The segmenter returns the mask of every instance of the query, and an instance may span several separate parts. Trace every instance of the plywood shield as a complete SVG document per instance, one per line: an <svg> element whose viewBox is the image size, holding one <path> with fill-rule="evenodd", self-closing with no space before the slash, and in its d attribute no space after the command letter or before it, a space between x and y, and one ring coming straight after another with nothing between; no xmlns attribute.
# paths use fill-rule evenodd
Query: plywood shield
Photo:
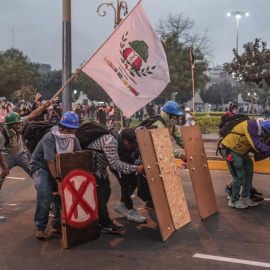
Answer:
<svg viewBox="0 0 270 270"><path fill-rule="evenodd" d="M61 175L62 181L58 185L62 200L61 216L62 228L62 242L64 248L68 248L82 244L99 237L98 205L97 201L96 186L94 174L93 157L92 151L82 151L80 152L62 154L56 154L57 170L58 174Z"/></svg>
<svg viewBox="0 0 270 270"><path fill-rule="evenodd" d="M200 215L203 219L217 212L218 212L218 208L213 186L211 177L209 169L200 129L199 126L191 126L187 127L181 127L181 132L188 164L190 174L195 195Z"/></svg>
<svg viewBox="0 0 270 270"><path fill-rule="evenodd" d="M160 171L165 191L171 214L175 229L179 229L191 221L186 201L185 196L180 178L179 173L176 169L175 156L174 158L173 149L168 129L151 129L150 131L152 138L157 160L158 160Z"/></svg>
<svg viewBox="0 0 270 270"><path fill-rule="evenodd" d="M136 131L136 135L138 140L140 150L143 161L148 183L150 190L156 213L163 241L164 241L177 229L189 222L190 218L183 218L187 222L179 221L178 216L175 212L178 205L179 204L174 202L179 200L172 198L169 205L168 196L173 195L182 196L181 188L173 194L167 194L164 186L163 177L164 177L167 184L167 176L163 176L166 171L161 172L161 168L165 163L160 164L155 150L150 130L145 129ZM172 156L173 152L165 152L161 154L164 155L164 160L168 160L170 158L166 155ZM181 212L183 208L179 207L178 210L181 216L188 214L189 217L188 211ZM174 173L173 165L171 168ZM171 212L170 205L173 207ZM180 186L181 184L180 180L179 178ZM167 133L167 134L169 138L169 134Z"/></svg>

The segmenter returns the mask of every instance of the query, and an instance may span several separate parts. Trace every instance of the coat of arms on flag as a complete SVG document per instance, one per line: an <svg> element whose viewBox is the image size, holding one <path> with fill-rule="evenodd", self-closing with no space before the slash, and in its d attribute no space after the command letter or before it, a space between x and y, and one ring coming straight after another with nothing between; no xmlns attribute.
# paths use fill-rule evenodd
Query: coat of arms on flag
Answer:
<svg viewBox="0 0 270 270"><path fill-rule="evenodd" d="M160 40L150 22L140 2L139 2L105 42L89 60L83 65L82 70L97 82L109 95L115 103L123 112L127 117L131 117L136 111L157 97L164 89L170 81L167 60L163 47Z"/></svg>

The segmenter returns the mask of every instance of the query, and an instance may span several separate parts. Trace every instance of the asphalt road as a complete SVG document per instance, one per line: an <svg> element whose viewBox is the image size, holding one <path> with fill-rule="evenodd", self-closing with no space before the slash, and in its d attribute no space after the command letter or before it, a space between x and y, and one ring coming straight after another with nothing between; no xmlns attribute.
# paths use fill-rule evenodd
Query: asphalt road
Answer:
<svg viewBox="0 0 270 270"><path fill-rule="evenodd" d="M143 202L135 196L135 206L140 209L140 214L147 216L148 224L140 224L129 222L113 211L113 207L119 199L120 194L119 185L113 177L111 181L113 190L109 205L111 217L127 227L125 236L103 235L97 240L71 249L62 249L59 237L54 237L45 242L36 240L33 219L35 208L35 190L31 179L19 168L14 168L3 186L0 196L0 215L5 217L0 222L0 270L48 269L54 269L154 269L264 269L270 269L270 200L263 201L258 207L245 209L232 209L227 206L228 201L223 187L232 180L229 173L212 171L211 173L220 213L215 214L204 220L200 219L188 171L180 170L180 176L184 189L192 221L172 235L166 242L162 242L160 233L154 212L149 212L143 208ZM269 175L254 174L254 183L257 189L263 191L265 198L270 198L270 186ZM253 266L259 262L262 266Z"/></svg>

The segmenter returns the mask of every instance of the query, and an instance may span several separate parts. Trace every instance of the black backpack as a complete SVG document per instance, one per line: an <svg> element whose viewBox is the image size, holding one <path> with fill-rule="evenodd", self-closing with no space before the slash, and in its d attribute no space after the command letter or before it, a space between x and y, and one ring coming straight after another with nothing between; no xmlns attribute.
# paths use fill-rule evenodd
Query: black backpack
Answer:
<svg viewBox="0 0 270 270"><path fill-rule="evenodd" d="M237 134L239 135L243 135L245 134L235 133L237 132L232 132L232 129L237 125L243 122L243 121L250 120L249 116L238 114L232 116L226 115L223 118L222 116L222 120L219 126L220 130L219 129L219 134L221 138L218 143L217 146L216 155L218 155L218 152L222 155L220 146L222 141L225 137L231 133ZM229 154L229 149L228 152Z"/></svg>
<svg viewBox="0 0 270 270"><path fill-rule="evenodd" d="M100 137L107 134L110 134L114 136L113 132L103 125L95 122L88 122L79 127L76 133L76 137L77 137L83 150L88 149L87 146L94 141Z"/></svg>
<svg viewBox="0 0 270 270"><path fill-rule="evenodd" d="M166 126L165 120L160 116L152 116L154 117L150 117L141 122L139 126L143 126L147 128L147 129L150 128L151 128L151 127L156 121L160 121L161 122Z"/></svg>
<svg viewBox="0 0 270 270"><path fill-rule="evenodd" d="M48 133L54 125L50 122L44 121L32 121L28 123L22 128L22 133L24 140L27 140L26 145L28 149L31 153L33 153L36 147L39 142L44 136L44 135Z"/></svg>
<svg viewBox="0 0 270 270"><path fill-rule="evenodd" d="M233 132L231 132L234 127L242 122L250 119L249 117L245 115L238 114L230 117L224 117L220 125L219 135L223 138L224 138L229 134ZM239 134L242 135L244 134Z"/></svg>

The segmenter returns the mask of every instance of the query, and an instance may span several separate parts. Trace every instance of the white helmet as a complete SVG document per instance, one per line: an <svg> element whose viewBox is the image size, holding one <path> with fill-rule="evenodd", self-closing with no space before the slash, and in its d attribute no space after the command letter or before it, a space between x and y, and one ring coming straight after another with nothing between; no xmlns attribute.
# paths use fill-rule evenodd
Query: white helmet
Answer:
<svg viewBox="0 0 270 270"><path fill-rule="evenodd" d="M185 110L185 112L191 112L191 109L188 107L186 107Z"/></svg>

